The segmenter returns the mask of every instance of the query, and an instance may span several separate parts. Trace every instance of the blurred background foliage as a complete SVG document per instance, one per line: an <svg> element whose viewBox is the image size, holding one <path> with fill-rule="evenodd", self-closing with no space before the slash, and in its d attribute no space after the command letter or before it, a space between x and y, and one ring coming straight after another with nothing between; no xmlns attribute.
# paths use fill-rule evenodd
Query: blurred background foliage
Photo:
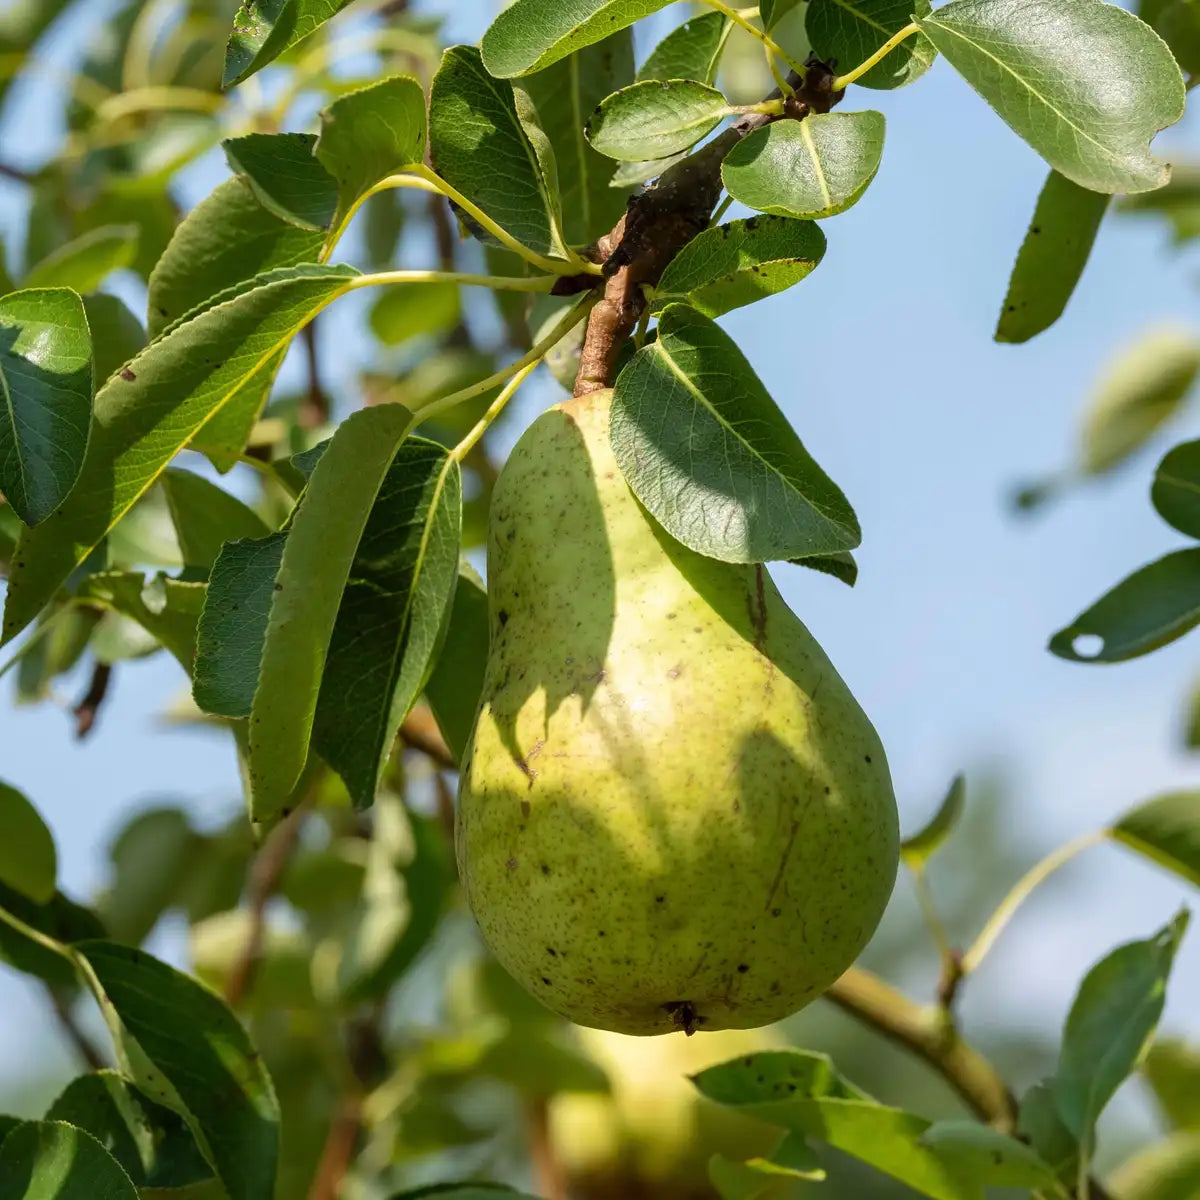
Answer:
<svg viewBox="0 0 1200 1200"><path fill-rule="evenodd" d="M454 882L450 773L429 712L420 708L406 724L383 795L370 813L354 813L334 776L315 769L305 805L276 831L258 858L238 798L230 796L228 824L201 829L169 798L141 811L111 840L107 886L91 899L111 937L137 946L152 937L185 946L184 961L244 1014L273 1077L284 1110L280 1200L320 1200L343 1174L346 1200L374 1200L399 1187L475 1175L589 1200L696 1200L713 1195L705 1167L713 1151L739 1158L770 1150L773 1131L701 1100L684 1076L752 1047L794 1044L828 1052L848 1077L878 1097L934 1117L964 1114L961 1103L935 1074L822 1002L768 1031L637 1041L570 1027L529 1000L485 953ZM0 173L27 195L28 221L0 260L0 287L66 285L85 294L98 345L118 365L145 341L145 286L183 214L180 185L226 136L309 126L322 103L383 72L411 72L427 85L439 59L439 15L433 7L364 2L287 53L277 66L225 96L218 83L236 0L124 0L99 24L76 19L93 0L7 0L0 9L0 103L29 78L50 76L61 111L62 140L32 169L9 154L22 134L0 117ZM327 435L330 421L359 403L425 402L483 378L530 344L548 302L400 285L379 290L366 311L357 396L328 394L312 332L295 349L249 445L264 460L303 450ZM1080 479L1111 472L1189 401L1200 358L1194 336L1162 330L1124 351L1081 429L1079 463L1020 494L1027 508ZM952 938L966 942L1032 853L1003 817L1006 778L982 765L971 773L966 821L930 872ZM85 663L92 682L74 710L80 734L95 720L111 668L162 649L136 622L108 607L79 607L44 628L10 682L21 704L52 700ZM1139 1200L1150 1177L1161 1200L1200 1196L1200 1060L1195 1049L1165 1041L1155 1049L1137 1086L1153 1090L1166 1140L1123 1164L1117 1194ZM462 241L441 199L387 191L371 199L344 256L365 269L429 261L447 269L506 269L502 253ZM179 529L189 518L187 481L155 487L103 548L107 565L141 569L180 567ZM939 960L905 880L864 964L922 996L932 996ZM1058 1050L1019 1012L980 1043L1017 1089L1051 1072ZM1200 166L1179 165L1169 188L1120 205L1122 220L1165 220L1180 245L1200 236ZM491 432L466 461L464 547L479 551L497 465ZM736 31L722 65L721 85L734 103L757 100L771 87L758 45ZM912 1193L830 1152L829 1200L872 1200ZM67 1079L0 1072L0 1112L41 1113ZM47 987L47 1014L58 1012L84 1061L103 1058L90 1042L96 1024L67 984ZM240 465L228 484L274 525L289 503L273 484ZM453 445L491 398L485 395L424 431ZM773 35L796 57L805 54L801 3ZM12 551L16 518L0 505L0 566ZM200 726L218 724L181 701L163 719ZM1133 1150L1133 1132L1107 1129L1110 1160ZM788 1181L776 1194L816 1189ZM188 470L215 477L195 455ZM573 378L569 356L555 374Z"/></svg>

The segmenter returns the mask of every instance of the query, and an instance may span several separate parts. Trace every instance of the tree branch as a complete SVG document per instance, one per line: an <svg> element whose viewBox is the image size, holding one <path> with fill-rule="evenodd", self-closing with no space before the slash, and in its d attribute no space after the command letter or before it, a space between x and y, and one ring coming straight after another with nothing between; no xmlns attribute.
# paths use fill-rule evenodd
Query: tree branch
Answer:
<svg viewBox="0 0 1200 1200"><path fill-rule="evenodd" d="M432 713L428 708L420 707L411 711L399 728L399 736L404 746L424 753L440 770L457 771L458 766L436 723Z"/></svg>
<svg viewBox="0 0 1200 1200"><path fill-rule="evenodd" d="M75 736L81 740L87 737L94 728L100 710L108 693L112 675L112 665L97 662L94 666L87 691L72 710L75 721Z"/></svg>
<svg viewBox="0 0 1200 1200"><path fill-rule="evenodd" d="M667 265L693 237L707 227L722 190L721 165L726 155L744 136L782 117L772 114L751 114L741 118L712 141L663 173L656 183L630 199L626 212L610 232L599 239L593 249L593 260L604 264L605 294L590 315L575 386L576 397L612 386L621 347L636 327L646 305L645 289L656 285ZM835 75L826 64L811 59L803 81L794 71L787 82L794 90L785 102L783 117L800 120L811 112L827 112L842 96L829 87ZM593 277L564 281L563 289L589 287ZM768 99L780 97L778 89Z"/></svg>

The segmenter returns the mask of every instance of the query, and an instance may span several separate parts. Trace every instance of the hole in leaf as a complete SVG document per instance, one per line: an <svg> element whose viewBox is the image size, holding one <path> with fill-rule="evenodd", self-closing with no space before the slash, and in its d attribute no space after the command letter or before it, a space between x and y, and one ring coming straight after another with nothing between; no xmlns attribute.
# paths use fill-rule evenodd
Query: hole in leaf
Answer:
<svg viewBox="0 0 1200 1200"><path fill-rule="evenodd" d="M1103 652L1105 644L1103 637L1096 634L1079 634L1072 640L1072 650L1079 658L1092 659L1097 657Z"/></svg>

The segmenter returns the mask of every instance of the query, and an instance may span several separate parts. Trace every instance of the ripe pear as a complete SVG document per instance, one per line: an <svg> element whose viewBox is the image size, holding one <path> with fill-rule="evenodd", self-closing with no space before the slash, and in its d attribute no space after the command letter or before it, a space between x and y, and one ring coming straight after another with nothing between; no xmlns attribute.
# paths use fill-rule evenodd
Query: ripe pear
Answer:
<svg viewBox="0 0 1200 1200"><path fill-rule="evenodd" d="M492 493L488 548L490 649L479 714L461 773L456 842L461 879L484 938L506 969L546 1006L579 1024L632 1034L756 1027L771 1023L811 1002L851 964L874 931L889 898L898 866L897 813L885 754L872 725L812 635L785 605L764 567L709 560L674 541L646 512L626 484L609 445L610 392L597 392L546 411L520 437Z"/></svg>

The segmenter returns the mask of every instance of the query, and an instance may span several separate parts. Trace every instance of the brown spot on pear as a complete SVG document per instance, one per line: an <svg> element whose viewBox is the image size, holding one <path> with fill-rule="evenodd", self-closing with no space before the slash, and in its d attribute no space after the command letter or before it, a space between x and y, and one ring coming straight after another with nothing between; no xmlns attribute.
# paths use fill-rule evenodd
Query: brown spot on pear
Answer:
<svg viewBox="0 0 1200 1200"><path fill-rule="evenodd" d="M687 1003L700 1030L765 1026L813 1001L853 962L877 926L894 884L898 859L897 814L886 758L874 728L814 638L787 607L764 569L709 560L674 541L642 508L617 470L609 441L610 392L596 392L544 412L522 436L496 483L487 553L493 639L471 754L461 780L456 842L461 876L482 933L502 964L546 1006L580 1024L632 1034L663 1034L679 1027L671 1014ZM547 944L566 954L563 965L543 983ZM527 758L538 746L536 786L530 787Z"/></svg>

